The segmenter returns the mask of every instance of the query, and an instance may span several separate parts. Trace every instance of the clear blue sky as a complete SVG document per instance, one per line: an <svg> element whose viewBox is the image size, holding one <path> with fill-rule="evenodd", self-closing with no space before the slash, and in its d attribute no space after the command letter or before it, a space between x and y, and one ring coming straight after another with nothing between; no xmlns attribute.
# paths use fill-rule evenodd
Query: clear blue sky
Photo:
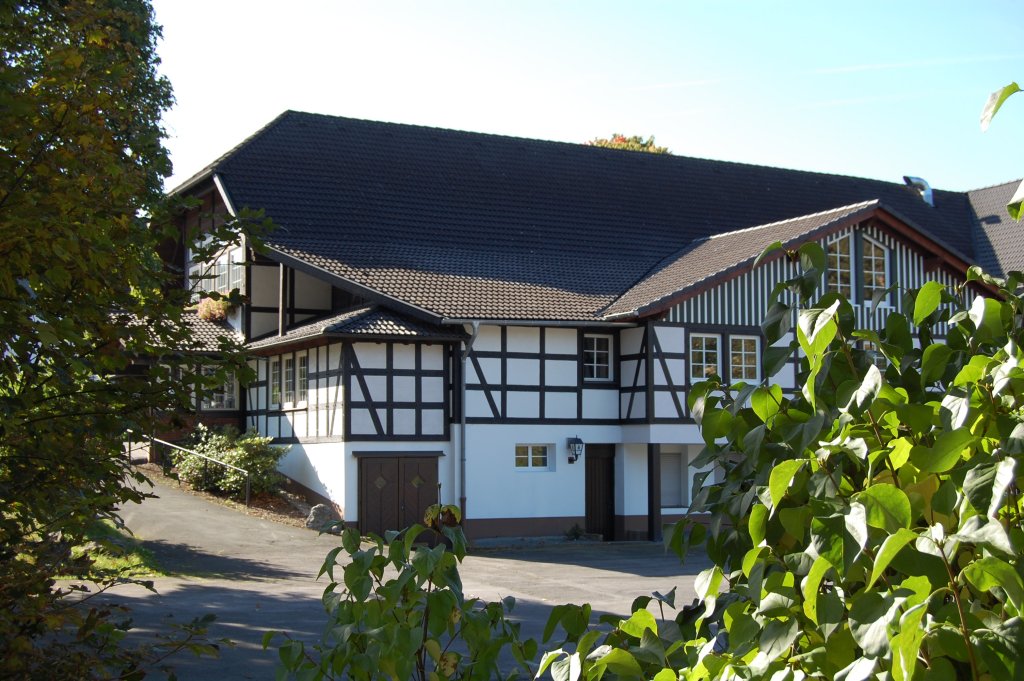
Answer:
<svg viewBox="0 0 1024 681"><path fill-rule="evenodd" d="M177 104L165 119L175 172L167 186L174 186L286 109L580 143L613 133L651 135L678 154L902 181L902 174L922 176L937 188L963 190L1004 182L1024 176L1024 93L1010 100L987 133L981 134L977 120L988 93L1016 79L1024 84L1024 3L971 1L888 2L599 2L536 0L497 2L402 2L154 0L157 19L163 26L162 69L174 86Z"/></svg>

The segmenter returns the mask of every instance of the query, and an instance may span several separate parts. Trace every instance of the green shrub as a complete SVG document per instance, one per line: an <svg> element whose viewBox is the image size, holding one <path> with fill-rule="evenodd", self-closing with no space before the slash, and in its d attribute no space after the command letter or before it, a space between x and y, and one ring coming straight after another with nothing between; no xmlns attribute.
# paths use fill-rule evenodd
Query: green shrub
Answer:
<svg viewBox="0 0 1024 681"><path fill-rule="evenodd" d="M271 445L272 438L260 436L254 433L239 434L237 430L229 427L213 431L200 423L188 448L207 457L247 470L251 477L251 493L270 492L280 484L282 477L276 470L279 461L288 448ZM195 489L232 495L242 497L245 492L246 476L239 472L186 452L175 450L173 457L179 478Z"/></svg>
<svg viewBox="0 0 1024 681"><path fill-rule="evenodd" d="M234 441L234 447L226 452L224 461L238 467L249 471L251 478L251 490L252 494L269 492L281 485L282 477L277 471L277 466L281 457L286 453L288 447L270 445L272 438L260 436L251 432L243 435ZM219 484L222 492L243 496L245 491L246 476L237 471L222 468L223 474Z"/></svg>
<svg viewBox="0 0 1024 681"><path fill-rule="evenodd" d="M520 640L520 624L508 617L516 602L511 596L493 603L464 597L458 566L466 554L466 542L460 525L459 507L434 505L427 509L424 520L427 526L415 525L401 532L388 532L385 538L373 535L363 538L353 527L343 530L340 546L329 552L318 576L326 575L331 580L322 598L329 619L321 642L307 645L280 632L268 632L262 641L266 649L276 636L286 639L279 647L280 667L277 678L368 680L375 679L489 681L493 679L533 677L532 660L538 651L535 639ZM428 536L437 542L433 547L415 543ZM500 669L502 663L516 665L513 671ZM504 653L511 657L511 661L500 659Z"/></svg>

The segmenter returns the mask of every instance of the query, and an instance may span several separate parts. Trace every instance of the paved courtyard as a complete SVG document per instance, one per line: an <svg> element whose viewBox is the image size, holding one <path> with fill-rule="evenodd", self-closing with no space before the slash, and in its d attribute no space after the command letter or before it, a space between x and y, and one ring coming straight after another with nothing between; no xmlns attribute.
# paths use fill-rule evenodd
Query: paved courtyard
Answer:
<svg viewBox="0 0 1024 681"><path fill-rule="evenodd" d="M136 637L148 638L168 622L184 622L208 613L217 615L210 637L231 639L236 645L223 648L219 659L195 659L183 654L174 662L180 679L272 679L277 656L274 649L263 652L260 642L265 631L280 630L309 643L318 640L326 619L319 599L327 582L315 579L325 554L338 543L338 538L249 516L190 494L172 485L157 483L157 498L121 509L128 526L172 576L155 579L156 595L135 586L116 590L112 599L132 607ZM654 543L566 543L474 550L460 568L465 594L491 600L513 595L518 601L513 615L523 622L524 634L539 639L550 605L590 602L596 612L626 614L634 597L678 587L677 603L688 603L693 597L693 578L708 562L690 559L685 566Z"/></svg>

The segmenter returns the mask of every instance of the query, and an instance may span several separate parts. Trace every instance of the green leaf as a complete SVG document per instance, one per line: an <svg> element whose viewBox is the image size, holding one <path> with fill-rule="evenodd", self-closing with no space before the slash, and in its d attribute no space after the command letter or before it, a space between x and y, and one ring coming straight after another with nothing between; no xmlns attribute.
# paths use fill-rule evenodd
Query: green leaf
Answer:
<svg viewBox="0 0 1024 681"><path fill-rule="evenodd" d="M888 483L872 485L862 492L855 495L854 499L862 504L866 510L866 521L869 526L879 528L891 533L901 528L909 528L911 521L911 505L908 497L902 490Z"/></svg>
<svg viewBox="0 0 1024 681"><path fill-rule="evenodd" d="M851 597L851 606L849 615L851 632L857 643L868 657L881 657L887 654L890 649L888 632L898 611L898 603L890 596L885 596L876 592L861 592Z"/></svg>
<svg viewBox="0 0 1024 681"><path fill-rule="evenodd" d="M798 337L801 347L809 358L814 358L822 354L835 337L838 330L834 317L842 301L836 300L832 305L823 309L814 308L800 311L798 318Z"/></svg>
<svg viewBox="0 0 1024 681"><path fill-rule="evenodd" d="M1012 219L1019 222L1022 216L1022 210L1024 210L1024 181L1017 188L1011 199L1007 205L1007 210Z"/></svg>
<svg viewBox="0 0 1024 681"><path fill-rule="evenodd" d="M598 651L608 650L599 657L593 660L593 666L594 678L601 678L604 668L622 677L643 677L642 669L631 653L624 649L602 646Z"/></svg>
<svg viewBox="0 0 1024 681"><path fill-rule="evenodd" d="M997 517L998 512L1002 505L1002 500L1007 490L1014 480L1016 461L1012 458L1008 458L1001 461L972 467L967 473L963 485L964 492L973 507L980 513L990 517Z"/></svg>
<svg viewBox="0 0 1024 681"><path fill-rule="evenodd" d="M804 599L803 608L805 615L816 624L818 624L818 597L822 581L832 566L824 557L818 555L802 584L802 591Z"/></svg>
<svg viewBox="0 0 1024 681"><path fill-rule="evenodd" d="M704 570L697 575L694 582L694 589L698 598L706 598L716 596L720 591L724 576L722 570L718 565Z"/></svg>
<svg viewBox="0 0 1024 681"><path fill-rule="evenodd" d="M975 545L1008 556L1014 556L1015 552L1007 531L1000 522L986 516L972 516L965 521L960 529L949 538Z"/></svg>
<svg viewBox="0 0 1024 681"><path fill-rule="evenodd" d="M974 587L983 593L989 592L995 588L1002 588L1018 613L1024 603L1024 583L1015 569L1008 563L998 558L989 556L980 559L973 562L964 569L963 575Z"/></svg>
<svg viewBox="0 0 1024 681"><path fill-rule="evenodd" d="M769 489L772 506L770 515L774 515L779 503L785 495L796 474L801 470L806 463L806 460L800 459L793 459L784 461L776 465L772 470L769 477Z"/></svg>
<svg viewBox="0 0 1024 681"><path fill-rule="evenodd" d="M875 670L878 661L870 657L861 657L851 663L835 675L836 681L867 681L875 678Z"/></svg>
<svg viewBox="0 0 1024 681"><path fill-rule="evenodd" d="M936 343L930 345L924 350L921 367L921 380L923 385L930 385L941 379L945 372L948 366L948 362L953 352L949 346L943 343Z"/></svg>
<svg viewBox="0 0 1024 681"><path fill-rule="evenodd" d="M633 636L639 639L643 637L643 632L649 630L656 634L658 633L657 624L654 615L646 609L635 611L628 620L621 620L618 625L619 629L628 635Z"/></svg>
<svg viewBox="0 0 1024 681"><path fill-rule="evenodd" d="M757 268L760 263L767 257L776 251L783 249L783 243L780 241L775 241L764 248L762 252L757 257L752 265L752 269Z"/></svg>
<svg viewBox="0 0 1024 681"><path fill-rule="evenodd" d="M927 281L918 292L914 307L913 320L915 325L919 325L938 308L942 300L942 294L945 289L944 285L935 281Z"/></svg>
<svg viewBox="0 0 1024 681"><path fill-rule="evenodd" d="M841 410L852 414L856 416L861 414L868 408L878 395L882 385L882 377L877 365L870 364L861 383Z"/></svg>
<svg viewBox="0 0 1024 681"><path fill-rule="evenodd" d="M759 638L760 654L765 656L770 661L775 660L790 648L802 632L796 618L789 618L785 620L770 619Z"/></svg>
<svg viewBox="0 0 1024 681"><path fill-rule="evenodd" d="M731 412L726 409L714 408L706 408L701 423L701 432L706 444L713 445L716 439L726 436L729 432L734 417Z"/></svg>
<svg viewBox="0 0 1024 681"><path fill-rule="evenodd" d="M767 522L769 515L769 509L762 504L756 503L750 510L750 517L748 523L748 532L755 547L759 545L765 540L766 533Z"/></svg>
<svg viewBox="0 0 1024 681"><path fill-rule="evenodd" d="M780 340L785 334L789 332L792 326L792 308L781 301L775 301L770 306L761 324L761 328L770 350L772 345ZM768 350L765 351L767 356Z"/></svg>
<svg viewBox="0 0 1024 681"><path fill-rule="evenodd" d="M946 432L937 437L933 446L929 447L921 445L913 447L910 454L910 462L922 472L943 473L949 470L960 461L961 456L967 447L974 443L976 438L967 430L956 430Z"/></svg>
<svg viewBox="0 0 1024 681"><path fill-rule="evenodd" d="M751 396L751 407L761 421L767 424L779 412L783 399L783 394L780 386L774 384L770 386L761 386L756 389Z"/></svg>
<svg viewBox="0 0 1024 681"><path fill-rule="evenodd" d="M987 130L993 118L1008 98L1021 90L1015 81L1011 83L991 93L983 108L980 117L980 127L983 132Z"/></svg>
<svg viewBox="0 0 1024 681"><path fill-rule="evenodd" d="M562 649L546 652L541 658L535 678L540 678L550 665L561 657L569 655L566 651Z"/></svg>
<svg viewBox="0 0 1024 681"><path fill-rule="evenodd" d="M927 631L921 622L928 611L926 604L922 603L908 609L900 618L899 631L892 639L891 644L893 655L892 674L895 681L912 681L921 645Z"/></svg>
<svg viewBox="0 0 1024 681"><path fill-rule="evenodd" d="M828 266L827 256L823 247L817 241L812 241L801 245L798 249L799 256L802 269L807 270L815 269L819 272L824 272Z"/></svg>
<svg viewBox="0 0 1024 681"><path fill-rule="evenodd" d="M793 359L793 356L799 346L796 341L792 341L789 345L780 347L776 346L772 346L766 347L763 353L763 365L765 376L770 378L776 374Z"/></svg>
<svg viewBox="0 0 1024 681"><path fill-rule="evenodd" d="M866 586L869 590L905 546L916 540L917 534L910 530L901 528L894 533L886 537L876 555L872 569L871 576Z"/></svg>
<svg viewBox="0 0 1024 681"><path fill-rule="evenodd" d="M976 337L986 340L1000 337L1003 333L1002 317L1003 305L1000 301L982 296L977 296L971 306L968 315L977 330Z"/></svg>

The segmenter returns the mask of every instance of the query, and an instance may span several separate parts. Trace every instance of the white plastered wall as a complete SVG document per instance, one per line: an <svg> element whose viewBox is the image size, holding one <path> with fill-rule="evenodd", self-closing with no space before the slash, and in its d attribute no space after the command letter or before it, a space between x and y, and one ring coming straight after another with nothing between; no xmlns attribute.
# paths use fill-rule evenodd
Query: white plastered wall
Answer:
<svg viewBox="0 0 1024 681"><path fill-rule="evenodd" d="M576 517L585 514L585 462L568 463L567 439L576 436L590 443L615 443L620 436L619 426L472 424L466 430L467 465L467 517L473 519ZM517 444L549 445L549 466L542 470L515 467L515 448Z"/></svg>

